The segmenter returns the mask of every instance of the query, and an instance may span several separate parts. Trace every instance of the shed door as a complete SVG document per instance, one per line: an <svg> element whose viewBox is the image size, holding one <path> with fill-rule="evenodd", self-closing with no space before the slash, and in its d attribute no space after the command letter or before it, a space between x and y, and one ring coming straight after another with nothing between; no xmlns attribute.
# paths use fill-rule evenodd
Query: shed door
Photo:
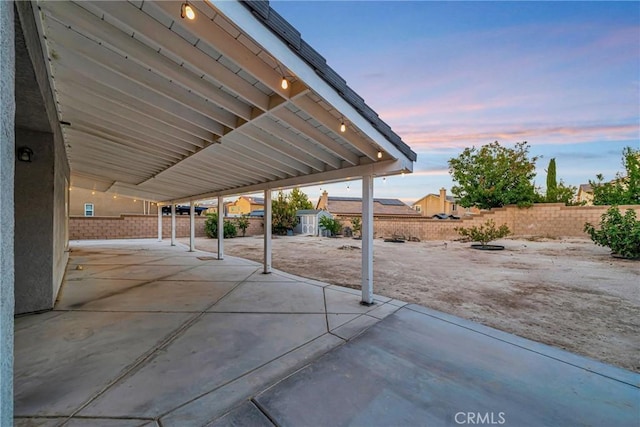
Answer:
<svg viewBox="0 0 640 427"><path fill-rule="evenodd" d="M316 223L317 217L314 215L303 215L302 218L302 234L311 235L315 235L316 233Z"/></svg>

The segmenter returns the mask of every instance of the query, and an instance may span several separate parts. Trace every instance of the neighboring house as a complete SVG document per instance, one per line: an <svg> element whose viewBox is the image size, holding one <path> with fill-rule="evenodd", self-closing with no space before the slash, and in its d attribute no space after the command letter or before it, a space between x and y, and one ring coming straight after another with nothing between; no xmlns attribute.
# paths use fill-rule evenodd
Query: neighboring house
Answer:
<svg viewBox="0 0 640 427"><path fill-rule="evenodd" d="M72 187L69 191L69 212L70 216L119 216L123 214L136 214L140 215L149 214L157 214L157 205L152 202L122 196L110 193L89 190L76 187Z"/></svg>
<svg viewBox="0 0 640 427"><path fill-rule="evenodd" d="M584 202L587 205L593 205L593 190L590 184L581 184L579 187L576 198L577 202L580 203Z"/></svg>
<svg viewBox="0 0 640 427"><path fill-rule="evenodd" d="M256 210L264 210L264 199L256 197L240 196L236 201L224 204L227 212L227 216L236 216L247 215Z"/></svg>
<svg viewBox="0 0 640 427"><path fill-rule="evenodd" d="M362 199L349 197L329 197L327 191L324 191L316 205L316 209L327 211L335 216L345 217L362 215ZM373 206L374 210L374 215L391 215L416 216L421 215L399 199L392 199L374 198Z"/></svg>
<svg viewBox="0 0 640 427"><path fill-rule="evenodd" d="M463 208L459 206L453 196L446 196L446 188L441 188L439 194L430 193L417 201L411 207L422 215L430 218L436 215L442 214L449 215L453 215L457 217L462 217L466 215L476 214L480 212L477 208Z"/></svg>
<svg viewBox="0 0 640 427"><path fill-rule="evenodd" d="M332 215L326 211L318 209L311 209L307 210L298 210L296 214L298 219L298 223L294 229L294 233L297 234L319 236L324 229L324 228L320 226L320 218L325 217L332 218Z"/></svg>

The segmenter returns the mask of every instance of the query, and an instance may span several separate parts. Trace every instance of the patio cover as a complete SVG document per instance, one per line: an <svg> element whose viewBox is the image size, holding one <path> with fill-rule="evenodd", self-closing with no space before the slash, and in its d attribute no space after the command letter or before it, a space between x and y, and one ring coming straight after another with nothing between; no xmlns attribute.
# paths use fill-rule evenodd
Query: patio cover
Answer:
<svg viewBox="0 0 640 427"><path fill-rule="evenodd" d="M412 171L416 155L301 37L299 33L264 2L212 1L188 1L196 11L196 20L181 19L181 2L169 1L38 1L34 11L41 39L71 167L71 185L159 202L181 202L367 176L382 176ZM280 87L283 76L290 82L287 90ZM343 121L348 129L339 131Z"/></svg>

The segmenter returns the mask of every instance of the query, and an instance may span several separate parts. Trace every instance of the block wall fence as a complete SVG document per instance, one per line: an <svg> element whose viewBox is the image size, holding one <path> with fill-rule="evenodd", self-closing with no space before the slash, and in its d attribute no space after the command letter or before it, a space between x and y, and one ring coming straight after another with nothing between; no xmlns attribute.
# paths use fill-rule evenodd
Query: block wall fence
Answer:
<svg viewBox="0 0 640 427"><path fill-rule="evenodd" d="M557 204L537 204L527 208L522 208L512 205L483 212L472 217L458 220L440 220L421 217L411 218L399 216L377 216L374 220L374 238L399 236L407 239L414 237L423 240L452 240L460 237L454 228L477 226L492 218L497 226L506 224L512 232L512 237L542 237L555 239L569 237L588 238L587 234L582 230L586 221L598 226L602 213L605 213L609 206L566 206L561 203ZM620 206L620 210L634 209L640 220L640 204L629 206ZM341 218L343 225L350 225L350 217Z"/></svg>
<svg viewBox="0 0 640 427"><path fill-rule="evenodd" d="M95 217L73 216L69 217L69 240L120 239L151 238L157 238L157 229L158 219L157 215L122 215L118 217ZM189 237L190 233L189 215L176 215L176 237ZM250 224L246 232L246 236L263 234L262 218L249 218ZM195 237L206 237L204 227L206 216L195 216ZM162 218L162 230L163 238L171 238L171 217L165 214ZM231 220L234 218L225 218Z"/></svg>
<svg viewBox="0 0 640 427"><path fill-rule="evenodd" d="M493 219L498 227L504 223L510 228L513 237L530 237L561 238L572 237L587 238L588 236L583 230L584 222L599 223L601 215L607 210L609 206L565 206L561 204L538 204L528 208L519 208L515 206L508 206L487 211L469 218L458 220L436 220L422 217L386 216L379 215L374 218L374 237L385 237L400 236L408 239L412 237L422 240L451 240L459 237L455 227L468 227L482 224L488 219ZM157 215L123 215L119 217L69 217L69 231L71 240L141 238L157 238ZM176 237L189 237L189 215L177 215L176 220ZM262 235L264 230L262 218L249 218L250 224L246 232L247 236ZM196 237L205 237L204 224L206 217L196 215ZM163 216L163 238L171 238L171 216ZM620 206L620 210L634 209L640 219L640 205ZM344 226L351 226L350 217L338 217Z"/></svg>

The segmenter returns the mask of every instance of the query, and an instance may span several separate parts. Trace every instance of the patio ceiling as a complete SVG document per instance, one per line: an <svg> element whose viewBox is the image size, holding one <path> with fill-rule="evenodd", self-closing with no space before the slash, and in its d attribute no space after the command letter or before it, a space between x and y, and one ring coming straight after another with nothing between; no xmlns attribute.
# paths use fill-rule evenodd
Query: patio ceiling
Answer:
<svg viewBox="0 0 640 427"><path fill-rule="evenodd" d="M96 2L40 1L36 13L45 51L49 61L49 70L72 173L71 185L162 202L190 200L345 179L366 174L383 175L410 172L416 155L375 114L295 31L264 2L244 3L224 1L190 1L198 16L192 21L180 18L181 2L162 1ZM283 74L290 82L288 89L280 87ZM348 128L343 134L339 128L343 120Z"/></svg>

